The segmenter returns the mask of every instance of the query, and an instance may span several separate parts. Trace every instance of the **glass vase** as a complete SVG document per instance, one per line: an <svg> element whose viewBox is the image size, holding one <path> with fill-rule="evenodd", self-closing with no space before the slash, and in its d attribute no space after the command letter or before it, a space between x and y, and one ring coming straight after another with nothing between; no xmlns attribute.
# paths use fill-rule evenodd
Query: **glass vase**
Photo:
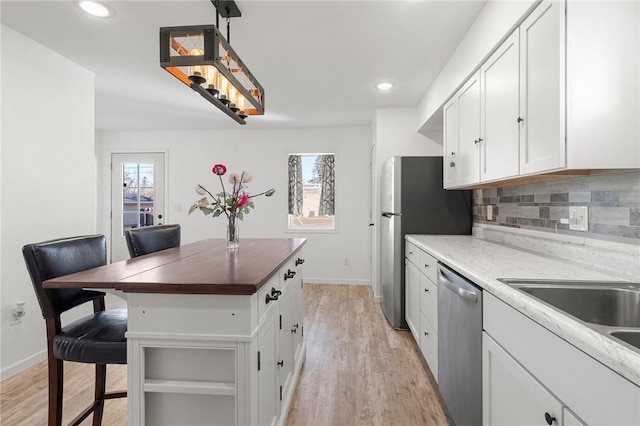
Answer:
<svg viewBox="0 0 640 426"><path fill-rule="evenodd" d="M228 219L226 241L227 245L227 249L233 250L238 249L239 245L239 219L235 216L233 216Z"/></svg>

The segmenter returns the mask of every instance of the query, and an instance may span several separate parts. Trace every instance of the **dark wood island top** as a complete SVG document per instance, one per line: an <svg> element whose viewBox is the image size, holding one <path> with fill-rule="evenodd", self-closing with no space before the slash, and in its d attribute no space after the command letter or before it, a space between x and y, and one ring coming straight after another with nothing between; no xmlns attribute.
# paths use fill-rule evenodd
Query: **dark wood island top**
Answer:
<svg viewBox="0 0 640 426"><path fill-rule="evenodd" d="M44 284L44 288L76 288L115 289L127 293L211 294L248 295L256 293L287 261L298 252L307 241L303 238L286 238L282 239L260 238L245 238L240 241L239 250L227 250L225 239L209 239L92 269L48 280Z"/></svg>

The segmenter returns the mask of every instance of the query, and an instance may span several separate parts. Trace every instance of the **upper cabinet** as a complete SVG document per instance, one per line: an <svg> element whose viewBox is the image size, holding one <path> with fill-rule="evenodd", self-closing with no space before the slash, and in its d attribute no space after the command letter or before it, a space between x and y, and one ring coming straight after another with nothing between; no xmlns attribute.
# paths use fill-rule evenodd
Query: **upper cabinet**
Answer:
<svg viewBox="0 0 640 426"><path fill-rule="evenodd" d="M456 185L464 185L476 182L478 178L479 168L480 118L480 98L481 94L479 73L475 73L444 107L444 126L445 132L444 137L446 154L443 158L445 162L443 179L445 187Z"/></svg>
<svg viewBox="0 0 640 426"><path fill-rule="evenodd" d="M462 86L444 106L444 188L459 188L527 176L558 172L577 171L582 174L595 169L640 168L640 2L593 2L544 0L521 23Z"/></svg>
<svg viewBox="0 0 640 426"><path fill-rule="evenodd" d="M520 62L521 66L520 81L520 174L529 174L565 167L564 75L565 39L565 6L564 2L546 1L536 8L520 27Z"/></svg>

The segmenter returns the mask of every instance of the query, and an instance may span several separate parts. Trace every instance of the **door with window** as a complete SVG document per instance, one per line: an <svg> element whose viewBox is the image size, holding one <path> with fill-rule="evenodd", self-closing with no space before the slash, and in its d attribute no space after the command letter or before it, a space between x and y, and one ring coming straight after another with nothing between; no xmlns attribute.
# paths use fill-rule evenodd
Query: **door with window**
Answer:
<svg viewBox="0 0 640 426"><path fill-rule="evenodd" d="M164 184L164 153L112 153L111 172L111 261L115 262L129 258L124 233L128 229L164 224L165 191Z"/></svg>

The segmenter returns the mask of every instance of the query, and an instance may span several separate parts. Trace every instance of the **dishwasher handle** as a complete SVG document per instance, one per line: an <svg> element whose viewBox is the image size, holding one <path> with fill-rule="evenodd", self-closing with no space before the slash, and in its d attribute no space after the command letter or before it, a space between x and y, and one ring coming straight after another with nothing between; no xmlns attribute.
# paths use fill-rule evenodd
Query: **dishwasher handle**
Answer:
<svg viewBox="0 0 640 426"><path fill-rule="evenodd" d="M476 292L465 289L459 286L452 282L443 274L442 270L439 269L438 272L439 283L441 283L446 287L463 298L473 303L477 303L478 296Z"/></svg>

